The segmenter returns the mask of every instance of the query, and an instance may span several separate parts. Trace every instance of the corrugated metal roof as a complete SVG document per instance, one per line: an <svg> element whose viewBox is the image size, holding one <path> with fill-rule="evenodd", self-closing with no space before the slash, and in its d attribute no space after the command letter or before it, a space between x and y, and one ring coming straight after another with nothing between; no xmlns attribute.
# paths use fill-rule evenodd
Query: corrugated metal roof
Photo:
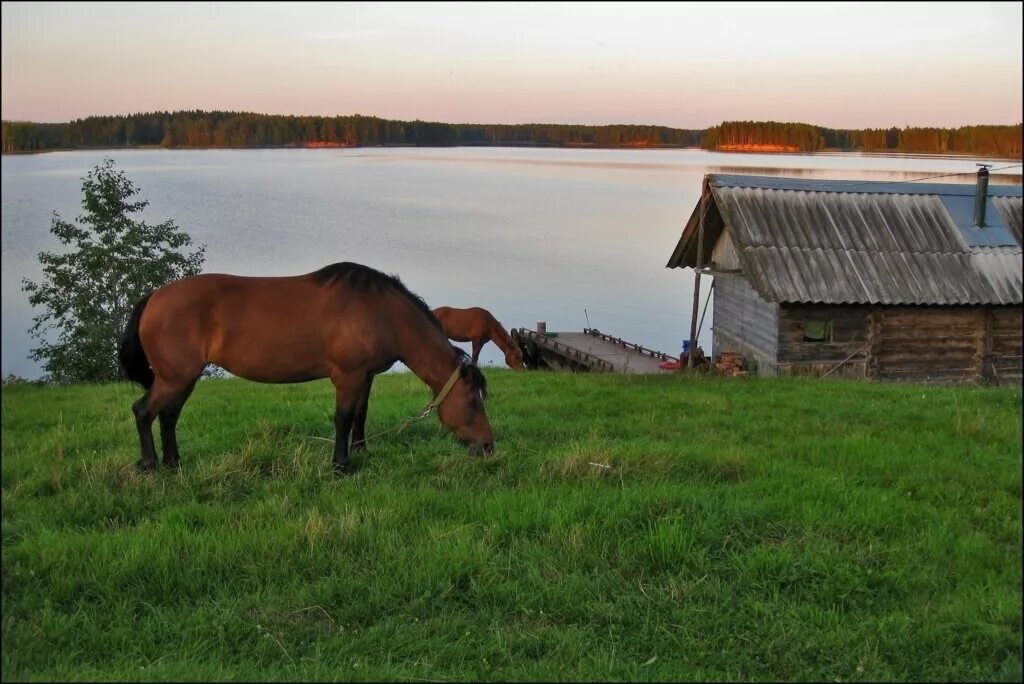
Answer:
<svg viewBox="0 0 1024 684"><path fill-rule="evenodd" d="M822 180L784 177L778 176L759 176L735 174L709 174L709 181L712 187L733 187L756 188L772 190L791 190L880 194L901 194L975 197L976 184L950 183L937 183L839 180ZM989 183L987 197L1022 197L1022 186L996 185Z"/></svg>
<svg viewBox="0 0 1024 684"><path fill-rule="evenodd" d="M1004 222L1010 230L1018 244L1024 244L1022 241L1022 220L1021 199L998 197L993 199L992 202L1000 213Z"/></svg>
<svg viewBox="0 0 1024 684"><path fill-rule="evenodd" d="M963 203L970 202L973 208L975 185L829 181L715 174L708 177L712 200L705 223L704 264L721 232L728 227L739 255L743 272L763 297L774 302L953 305L958 304L1018 304L1022 303L1021 187L989 185L989 208L984 229L963 225ZM697 260L698 204L667 266L671 267L694 266Z"/></svg>

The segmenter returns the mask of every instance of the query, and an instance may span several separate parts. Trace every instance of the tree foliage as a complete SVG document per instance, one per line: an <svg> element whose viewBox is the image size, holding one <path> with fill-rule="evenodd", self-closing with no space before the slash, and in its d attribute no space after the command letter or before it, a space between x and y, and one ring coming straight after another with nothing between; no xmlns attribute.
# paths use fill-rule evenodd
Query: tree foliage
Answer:
<svg viewBox="0 0 1024 684"><path fill-rule="evenodd" d="M3 121L3 152L12 152L107 147L158 146L169 148L223 148L396 145L423 146L485 145L550 145L616 147L696 147L700 141L701 131L657 126L633 125L594 126L541 124L488 125L392 120L358 114L332 117L269 115L255 113L195 110L191 111L142 113L125 116L100 116L53 124Z"/></svg>
<svg viewBox="0 0 1024 684"><path fill-rule="evenodd" d="M191 252L181 251L193 243L190 236L180 231L171 220L153 226L136 218L149 203L134 199L139 190L109 158L91 170L82 181L84 213L72 224L53 212L50 231L67 250L38 254L44 276L40 283L24 279L21 284L32 306L44 308L28 332L41 343L29 353L32 359L42 363L52 382L63 383L108 381L123 377L116 355L120 338L135 303L153 290L173 280L198 274L206 254L203 245Z"/></svg>
<svg viewBox="0 0 1024 684"><path fill-rule="evenodd" d="M969 154L1020 159L1022 125L983 125L946 128L833 129L804 123L763 121L730 121L703 130L647 125L465 124L392 120L358 114L332 117L270 115L242 112L192 110L188 111L141 113L124 116L96 116L64 123L3 122L3 153L63 149L159 146L170 148L225 148L405 145L418 146L488 145L497 146L664 147L701 147L713 149L759 145L772 145L804 151L832 150Z"/></svg>
<svg viewBox="0 0 1024 684"><path fill-rule="evenodd" d="M968 154L1020 159L1022 147L1022 125L980 125L955 128L934 128L916 127L881 129L833 129L801 123L765 121L732 121L705 130L701 145L706 149L719 149L735 147L772 145L808 152L826 149L837 150L946 154Z"/></svg>

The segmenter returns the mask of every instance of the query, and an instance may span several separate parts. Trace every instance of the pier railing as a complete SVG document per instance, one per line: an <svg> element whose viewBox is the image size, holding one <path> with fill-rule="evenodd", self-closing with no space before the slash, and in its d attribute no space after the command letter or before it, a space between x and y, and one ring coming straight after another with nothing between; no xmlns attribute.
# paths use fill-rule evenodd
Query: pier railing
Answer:
<svg viewBox="0 0 1024 684"><path fill-rule="evenodd" d="M623 347L662 361L678 361L678 359L660 351L650 349L640 345L626 341L620 338L605 334L594 328L584 328L584 333L588 334Z"/></svg>
<svg viewBox="0 0 1024 684"><path fill-rule="evenodd" d="M541 348L552 351L558 356L568 361L572 365L581 366L591 370L603 372L612 372L616 369L611 363L582 351L559 342L557 339L525 328L518 328L511 331L511 335L514 341L522 346L521 341L528 341Z"/></svg>

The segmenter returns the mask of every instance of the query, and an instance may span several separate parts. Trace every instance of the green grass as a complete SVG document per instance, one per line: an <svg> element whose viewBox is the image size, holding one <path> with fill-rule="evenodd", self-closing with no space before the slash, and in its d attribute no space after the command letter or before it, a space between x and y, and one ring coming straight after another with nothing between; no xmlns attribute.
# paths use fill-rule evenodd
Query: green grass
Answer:
<svg viewBox="0 0 1024 684"><path fill-rule="evenodd" d="M1021 680L1021 393L1018 389L945 388L819 380L736 380L492 372L488 410L499 444L494 458L471 458L433 418L372 442L353 477L337 478L331 466L332 413L333 392L327 382L278 387L230 380L201 382L181 418L181 473L136 474L137 439L129 406L140 392L129 384L51 389L11 386L3 392L3 679L94 679L685 680ZM370 400L369 434L418 412L430 395L416 378L405 374L379 377Z"/></svg>

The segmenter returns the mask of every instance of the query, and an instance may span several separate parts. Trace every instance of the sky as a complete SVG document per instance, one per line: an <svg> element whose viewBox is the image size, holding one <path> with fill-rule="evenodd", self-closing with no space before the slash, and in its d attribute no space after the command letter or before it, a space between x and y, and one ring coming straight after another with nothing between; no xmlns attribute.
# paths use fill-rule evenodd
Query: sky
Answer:
<svg viewBox="0 0 1024 684"><path fill-rule="evenodd" d="M357 113L395 119L475 123L651 124L700 129L727 120L799 121L837 128L1021 123L1022 115L1022 3L286 3L49 3L3 2L2 9L2 119L59 122L87 116L184 109L248 111L275 114L342 115Z"/></svg>

